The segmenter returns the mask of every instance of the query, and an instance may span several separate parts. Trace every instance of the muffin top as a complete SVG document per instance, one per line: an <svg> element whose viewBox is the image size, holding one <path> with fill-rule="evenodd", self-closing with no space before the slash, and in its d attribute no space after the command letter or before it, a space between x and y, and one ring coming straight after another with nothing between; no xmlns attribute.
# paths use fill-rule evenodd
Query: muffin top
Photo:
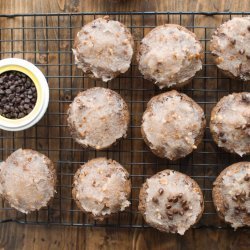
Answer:
<svg viewBox="0 0 250 250"><path fill-rule="evenodd" d="M134 41L128 29L124 25L117 21L109 20L108 16L97 19L87 24L78 32L75 40L73 52L75 56L75 61L79 68L83 69L83 72L94 78L99 78L106 82L117 76L118 74L126 72L130 66L133 53Z"/></svg>
<svg viewBox="0 0 250 250"><path fill-rule="evenodd" d="M147 223L161 231L176 233L183 235L187 229L198 221L202 214L204 207L202 193L197 183L189 177L179 172L167 169L158 173L147 180L144 184L140 192L140 202L139 209L142 213Z"/></svg>
<svg viewBox="0 0 250 250"><path fill-rule="evenodd" d="M160 88L169 87L180 87L186 84L202 67L202 47L200 43L197 39L194 33L181 26L173 24L164 24L166 25L158 26L151 31L142 39L138 55L137 57L139 65L139 69L146 79L153 80Z"/></svg>
<svg viewBox="0 0 250 250"><path fill-rule="evenodd" d="M246 92L240 93L234 93L224 97L219 101L213 109L211 115L210 127L214 140L217 142L218 146L223 148L231 153L235 153L241 156L250 153L250 93Z"/></svg>
<svg viewBox="0 0 250 250"><path fill-rule="evenodd" d="M56 176L55 170L52 162L44 155L30 149L18 149L7 158L6 161L1 163L0 168L0 186L2 197L6 199L10 204L13 207L21 212L26 213L33 211L38 210L42 207L46 206L51 198L53 197L55 192Z"/></svg>
<svg viewBox="0 0 250 250"><path fill-rule="evenodd" d="M117 162L113 160L108 160L105 158L97 158L87 162L86 164L82 165L76 173L74 177L73 191L73 196L75 199L79 208L86 212L91 214L95 219L102 220L106 217L113 213L123 210L130 205L128 198L130 194L131 189L131 185L128 172Z"/></svg>
<svg viewBox="0 0 250 250"><path fill-rule="evenodd" d="M146 143L154 153L160 157L165 157L171 160L175 160L179 158L184 157L195 149L196 149L202 138L206 121L205 120L204 113L201 107L185 94L173 90L159 95L152 98L147 105L147 108L143 115L142 122L142 133Z"/></svg>
<svg viewBox="0 0 250 250"><path fill-rule="evenodd" d="M250 17L236 17L224 23L217 29L212 37L210 48L214 56L216 56L216 62L219 68L221 69L231 77L233 78L237 78L241 80L246 81L250 80Z"/></svg>
<svg viewBox="0 0 250 250"><path fill-rule="evenodd" d="M223 170L214 183L213 196L215 207L217 211L221 218L231 225L235 229L239 227L246 226L250 226L250 162L240 162L230 166Z"/></svg>
<svg viewBox="0 0 250 250"><path fill-rule="evenodd" d="M119 139L126 136L129 122L129 113L127 105L120 95L114 91L105 88L95 87L79 93L75 98L68 110L68 122L73 138L80 144L85 147L90 147L99 150L109 147Z"/></svg>

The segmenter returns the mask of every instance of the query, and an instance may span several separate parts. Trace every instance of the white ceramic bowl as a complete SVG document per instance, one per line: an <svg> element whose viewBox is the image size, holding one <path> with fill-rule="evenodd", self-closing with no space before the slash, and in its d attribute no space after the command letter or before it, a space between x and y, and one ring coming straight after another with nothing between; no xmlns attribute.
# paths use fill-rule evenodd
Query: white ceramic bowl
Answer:
<svg viewBox="0 0 250 250"><path fill-rule="evenodd" d="M33 110L26 116L22 118L18 119L8 119L0 115L0 129L11 131L19 131L24 130L33 126L42 118L46 111L48 106L49 100L49 88L46 79L41 71L33 64L25 60L20 59L16 58L10 58L6 59L0 60L0 74L1 74L7 71L18 71L23 73L30 77L34 83L37 91L37 101Z"/></svg>

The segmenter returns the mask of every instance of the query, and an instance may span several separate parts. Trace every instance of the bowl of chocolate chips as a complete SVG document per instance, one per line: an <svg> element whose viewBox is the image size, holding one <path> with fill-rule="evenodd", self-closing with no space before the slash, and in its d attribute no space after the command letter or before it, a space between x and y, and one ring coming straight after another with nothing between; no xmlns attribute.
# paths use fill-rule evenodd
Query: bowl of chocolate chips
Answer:
<svg viewBox="0 0 250 250"><path fill-rule="evenodd" d="M49 101L49 89L47 81L43 74L34 64L22 59L12 58L0 60L0 129L11 131L20 131L34 126L43 116L47 109Z"/></svg>

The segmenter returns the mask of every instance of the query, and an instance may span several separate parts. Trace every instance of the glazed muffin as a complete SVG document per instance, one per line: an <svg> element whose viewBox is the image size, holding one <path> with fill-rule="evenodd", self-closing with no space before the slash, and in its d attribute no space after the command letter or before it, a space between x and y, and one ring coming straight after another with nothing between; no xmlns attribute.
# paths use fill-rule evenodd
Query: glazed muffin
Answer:
<svg viewBox="0 0 250 250"><path fill-rule="evenodd" d="M186 175L176 171L167 169L162 171L147 179L140 190L139 201L139 210L148 224L157 229L164 232L177 233L182 235L201 218L204 208L203 196L199 185L192 179Z"/></svg>
<svg viewBox="0 0 250 250"><path fill-rule="evenodd" d="M143 115L141 131L145 142L149 147L153 153L160 157L175 160L184 157L189 154L195 149L201 141L204 133L206 122L203 110L197 103L186 95L173 90L156 96L151 99L147 104L147 108Z"/></svg>
<svg viewBox="0 0 250 250"><path fill-rule="evenodd" d="M102 220L107 217L114 213L125 210L130 204L128 200L131 190L131 184L128 172L117 162L113 160L108 160L105 158L97 158L89 161L80 167L76 173L74 177L73 188L72 194L78 206L82 211L87 213L91 215L94 219L98 220Z"/></svg>
<svg viewBox="0 0 250 250"><path fill-rule="evenodd" d="M133 54L134 42L130 32L123 24L117 21L110 20L108 16L103 17L105 18L99 18L85 25L77 34L75 39L73 51L78 68L82 69L84 73L91 77L98 79L101 79L106 82L116 77L121 73L125 73L129 69Z"/></svg>
<svg viewBox="0 0 250 250"><path fill-rule="evenodd" d="M95 87L79 93L69 107L68 112L68 123L72 136L76 142L86 148L89 147L98 150L104 149L109 147L119 139L126 136L127 131L130 118L129 117L129 113L127 105L120 95L114 91L105 88Z"/></svg>
<svg viewBox="0 0 250 250"><path fill-rule="evenodd" d="M195 35L195 34L183 27L175 24L164 24L166 25L159 26L155 28L144 37L141 43L137 57L140 71L144 77L146 79L154 81L159 88L170 87L180 88L189 82L202 67L202 48L201 44Z"/></svg>
<svg viewBox="0 0 250 250"><path fill-rule="evenodd" d="M227 75L232 78L236 78L245 81L250 81L250 17L236 17L224 23L217 29L212 37L210 48L212 53L216 57L215 61L218 67Z"/></svg>
<svg viewBox="0 0 250 250"><path fill-rule="evenodd" d="M19 149L12 153L0 166L0 188L3 199L7 200L10 206L21 212L26 213L37 210L47 205L55 193L56 177L56 172L52 161L44 155L31 149Z"/></svg>
<svg viewBox="0 0 250 250"><path fill-rule="evenodd" d="M243 92L241 93L234 93L224 97L219 101L213 109L211 114L210 129L214 140L218 146L229 152L238 154L238 155L242 156L250 153L250 93Z"/></svg>
<svg viewBox="0 0 250 250"><path fill-rule="evenodd" d="M212 192L214 204L219 217L227 223L228 223L235 229L245 226L250 226L250 162L240 162L232 165L223 170L214 182L214 186Z"/></svg>

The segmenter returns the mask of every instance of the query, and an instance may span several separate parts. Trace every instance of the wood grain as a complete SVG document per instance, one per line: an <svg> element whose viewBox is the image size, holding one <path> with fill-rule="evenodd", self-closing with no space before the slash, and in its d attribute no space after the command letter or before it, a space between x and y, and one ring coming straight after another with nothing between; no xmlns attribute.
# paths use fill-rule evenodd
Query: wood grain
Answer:
<svg viewBox="0 0 250 250"><path fill-rule="evenodd" d="M135 229L131 230L127 229L82 228L78 227L40 226L23 225L12 223L0 224L0 245L1 249L91 249L243 249L250 249L250 235L248 230L241 230L234 232L231 230L209 230L211 229L189 230L184 237L160 233L153 229L145 229L147 230ZM51 12L108 11L212 11L250 11L250 0L182 0L175 0L169 1L163 0L77 0L0 0L0 12L8 14L21 13L47 13ZM36 60L48 60L44 54ZM52 149L54 142L49 142ZM58 57L49 59L57 61ZM12 147L11 142L5 146ZM40 44L41 48L46 45ZM52 107L56 110L56 106ZM62 48L65 45L61 44Z"/></svg>
<svg viewBox="0 0 250 250"><path fill-rule="evenodd" d="M127 230L122 229L118 230L111 229L89 228L62 227L56 226L32 226L10 223L8 224L0 225L0 247L3 249L25 249L29 250L34 249L40 250L49 249L85 249L89 250L98 249L118 249L123 250L128 249L147 250L180 249L190 250L199 249L210 249L214 250L231 249L248 250L250 246L249 237L250 235L248 230L242 230L235 232L232 230L214 230L208 229L190 230L183 236L176 236L169 234L160 233L152 229L147 229L143 231L141 229Z"/></svg>

